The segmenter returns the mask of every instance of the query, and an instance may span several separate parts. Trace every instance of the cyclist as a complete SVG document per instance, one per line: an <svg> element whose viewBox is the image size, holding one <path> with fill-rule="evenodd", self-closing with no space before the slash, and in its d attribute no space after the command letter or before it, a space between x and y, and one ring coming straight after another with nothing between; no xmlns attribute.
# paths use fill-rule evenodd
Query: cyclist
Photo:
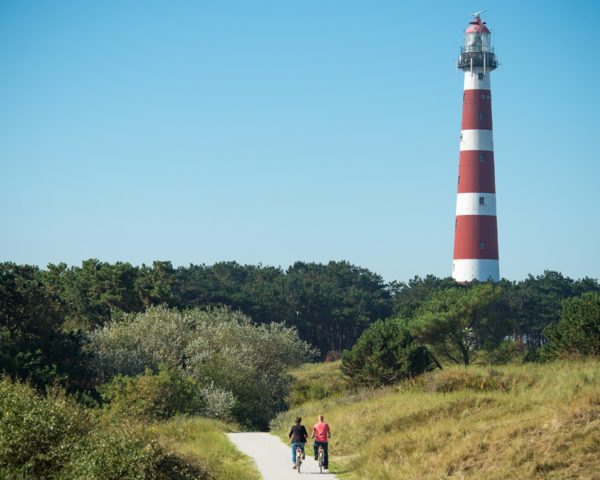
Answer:
<svg viewBox="0 0 600 480"><path fill-rule="evenodd" d="M318 418L318 422L314 426L310 437L315 439L314 446L314 456L315 460L318 460L318 451L319 447L322 447L324 451L324 463L323 467L328 470L328 441L331 437L331 433L330 428L328 424L324 422L324 416L319 414Z"/></svg>
<svg viewBox="0 0 600 480"><path fill-rule="evenodd" d="M306 458L305 457L305 445L307 440L308 434L306 429L301 423L302 420L301 417L296 417L295 421L295 425L292 426L288 436L291 440L292 459L293 465L293 469L296 469L296 450L299 446L302 452L302 459Z"/></svg>

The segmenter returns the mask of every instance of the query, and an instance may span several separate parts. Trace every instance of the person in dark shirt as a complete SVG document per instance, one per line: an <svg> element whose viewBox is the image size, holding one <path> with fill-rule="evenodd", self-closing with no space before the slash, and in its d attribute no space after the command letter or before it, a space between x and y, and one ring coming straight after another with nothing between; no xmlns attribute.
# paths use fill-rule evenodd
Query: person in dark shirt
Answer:
<svg viewBox="0 0 600 480"><path fill-rule="evenodd" d="M307 431L303 425L301 425L302 417L296 417L295 421L295 425L292 426L288 436L291 440L292 458L293 468L296 469L296 449L300 447L302 454L302 459L306 458L305 457L305 446L308 436Z"/></svg>

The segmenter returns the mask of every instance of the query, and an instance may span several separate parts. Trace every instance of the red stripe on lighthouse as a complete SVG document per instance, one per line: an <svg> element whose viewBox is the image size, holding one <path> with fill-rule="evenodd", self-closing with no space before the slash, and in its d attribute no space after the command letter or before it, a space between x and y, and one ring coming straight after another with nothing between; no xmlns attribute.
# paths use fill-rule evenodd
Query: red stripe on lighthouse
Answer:
<svg viewBox="0 0 600 480"><path fill-rule="evenodd" d="M492 122L491 95L490 90L464 90L463 107L462 130L492 130Z"/></svg>
<svg viewBox="0 0 600 480"><path fill-rule="evenodd" d="M480 215L461 215L456 217L455 243L454 246L454 259L498 259L497 222L496 216Z"/></svg>
<svg viewBox="0 0 600 480"><path fill-rule="evenodd" d="M494 155L492 151L484 151L470 150L470 151L460 151L459 170L458 193L470 193L474 192L491 193L495 193Z"/></svg>

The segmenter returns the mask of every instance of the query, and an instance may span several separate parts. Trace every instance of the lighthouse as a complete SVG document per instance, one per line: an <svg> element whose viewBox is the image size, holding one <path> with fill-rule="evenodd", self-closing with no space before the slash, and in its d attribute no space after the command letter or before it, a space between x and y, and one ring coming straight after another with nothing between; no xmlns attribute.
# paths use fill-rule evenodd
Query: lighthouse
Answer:
<svg viewBox="0 0 600 480"><path fill-rule="evenodd" d="M458 61L458 68L464 72L464 86L458 181L452 278L459 282L482 281L499 281L499 259L496 206L490 75L497 67L496 57L492 47L490 31L480 17L483 12L475 13L464 35L464 42Z"/></svg>

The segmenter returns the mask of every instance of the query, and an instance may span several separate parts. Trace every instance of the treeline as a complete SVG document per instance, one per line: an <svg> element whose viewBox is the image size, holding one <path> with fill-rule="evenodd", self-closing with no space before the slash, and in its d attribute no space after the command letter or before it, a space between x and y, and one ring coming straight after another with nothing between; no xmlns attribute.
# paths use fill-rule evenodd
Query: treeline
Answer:
<svg viewBox="0 0 600 480"><path fill-rule="evenodd" d="M81 266L69 267L65 264L49 265L44 271L35 267L5 263L0 265L0 287L8 302L7 306L34 302L45 305L44 316L59 317L63 331L89 331L105 324L114 314L140 312L150 306L164 305L182 310L191 308L224 305L244 313L257 323L284 323L297 328L301 337L319 349L324 355L331 351L338 352L351 346L366 326L376 319L390 316L393 306L391 290L379 275L346 262L331 262L327 265L297 262L286 270L269 266L240 265L234 262L217 263L211 266L202 265L174 268L170 262L155 262L150 266L136 266L120 262L112 264L93 260L85 260Z"/></svg>
<svg viewBox="0 0 600 480"><path fill-rule="evenodd" d="M459 286L451 279L432 276L416 277L408 282L387 283L375 273L347 262L311 263L298 262L286 269L259 265L242 265L232 262L174 268L170 262L155 262L150 266L118 262L113 264L91 259L83 262L81 266L50 265L45 269L11 263L0 263L0 369L15 377L28 378L41 385L57 380L72 389L92 388L98 374L90 366L89 333L128 313L144 312L148 307L162 305L183 311L197 307L227 306L234 310L240 310L258 324L281 323L296 328L301 338L319 350L322 358L334 356L353 346L366 327L378 320L392 317L409 319L415 317L431 297L455 288L470 290L477 284ZM558 322L562 303L565 299L600 290L597 279L574 280L550 271L515 282L503 280L493 300L494 320L486 326L520 341L527 348L535 350L546 343L545 328Z"/></svg>

